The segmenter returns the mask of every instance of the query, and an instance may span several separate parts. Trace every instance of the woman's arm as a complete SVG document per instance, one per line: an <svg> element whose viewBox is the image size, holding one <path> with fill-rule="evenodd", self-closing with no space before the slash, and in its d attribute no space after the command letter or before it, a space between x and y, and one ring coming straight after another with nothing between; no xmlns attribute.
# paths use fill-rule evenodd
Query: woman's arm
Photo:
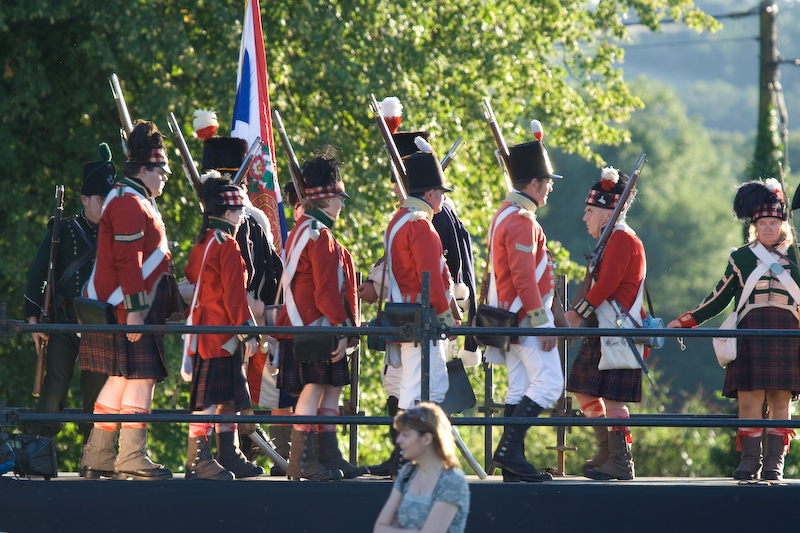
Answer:
<svg viewBox="0 0 800 533"><path fill-rule="evenodd" d="M430 512L420 533L435 533L446 532L452 523L459 509L458 505L442 501L438 501L433 504Z"/></svg>
<svg viewBox="0 0 800 533"><path fill-rule="evenodd" d="M373 533L388 533L402 531L400 528L396 527L397 521L397 512L402 499L402 493L393 487L389 498L385 504L374 526Z"/></svg>

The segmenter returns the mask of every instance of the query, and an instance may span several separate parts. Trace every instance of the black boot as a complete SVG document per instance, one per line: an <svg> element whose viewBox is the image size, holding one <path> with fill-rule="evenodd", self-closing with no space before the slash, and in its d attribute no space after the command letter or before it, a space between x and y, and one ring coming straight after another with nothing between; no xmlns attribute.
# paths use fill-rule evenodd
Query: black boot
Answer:
<svg viewBox="0 0 800 533"><path fill-rule="evenodd" d="M219 464L211 455L211 445L207 436L203 434L196 437L189 437L188 444L187 460L185 464L185 480L193 480L230 481L234 479L234 475Z"/></svg>
<svg viewBox="0 0 800 533"><path fill-rule="evenodd" d="M239 447L241 451L248 461L255 462L255 459L267 455L259 446L255 444L253 440L247 435L240 439ZM266 442L269 443L271 439L267 437L266 433L257 423L252 434L255 434Z"/></svg>
<svg viewBox="0 0 800 533"><path fill-rule="evenodd" d="M326 470L317 460L314 453L314 432L302 431L293 428L291 438L291 451L289 461L289 467L287 473L288 480L297 480L306 479L314 481L322 481L337 480L343 477L341 470Z"/></svg>
<svg viewBox="0 0 800 533"><path fill-rule="evenodd" d="M593 426L593 429L596 435L596 441L598 450L593 457L585 462L582 467L584 474L587 470L601 466L609 460L609 428L606 426ZM603 415L598 418L605 418Z"/></svg>
<svg viewBox="0 0 800 533"><path fill-rule="evenodd" d="M292 431L292 427L288 425L269 425L269 435L275 447L277 453L283 458L288 460L290 451L290 440ZM275 464L270 471L270 476L286 476L285 470L281 467Z"/></svg>
<svg viewBox="0 0 800 533"><path fill-rule="evenodd" d="M596 468L588 469L584 472L584 476L591 479L604 481L617 479L618 480L633 480L635 476L634 467L631 451L631 445L628 441L628 436L625 431L613 430L608 432L609 459L602 465Z"/></svg>
<svg viewBox="0 0 800 533"><path fill-rule="evenodd" d="M380 464L368 466L367 469L371 475L380 476L390 476L394 478L404 463L401 450L396 442L398 433L393 426L389 426L391 442L393 446L393 450L389 458ZM393 418L397 415L399 400L396 396L389 396L387 400L387 412L389 416Z"/></svg>
<svg viewBox="0 0 800 533"><path fill-rule="evenodd" d="M522 481L533 482L552 481L552 476L546 473L542 473L526 460L523 450L525 434L527 430L527 426L515 425L509 425L504 428L503 436L494 454L492 461L494 466L519 476ZM524 395L522 401L516 407L513 413L513 417L538 417L543 408Z"/></svg>
<svg viewBox="0 0 800 533"><path fill-rule="evenodd" d="M503 482L521 482L521 477L506 469L502 469L501 471L503 479ZM505 404L505 407L503 416L507 418L512 417L515 410L517 406L512 404ZM524 444L524 439L523 441L522 448L523 456L525 451Z"/></svg>
<svg viewBox="0 0 800 533"><path fill-rule="evenodd" d="M326 469L334 471L340 469L346 479L352 479L368 473L367 467L353 465L344 459L339 449L336 432L317 432L315 437L317 446L315 450L317 459Z"/></svg>
<svg viewBox="0 0 800 533"><path fill-rule="evenodd" d="M735 471L733 477L738 480L745 480L756 479L761 469L762 451L762 436L752 437L740 436L740 443L742 459Z"/></svg>
<svg viewBox="0 0 800 533"><path fill-rule="evenodd" d="M231 472L239 479L243 478L260 476L265 473L264 468L249 461L247 459L238 447L236 430L231 432L216 432L216 438L217 450L216 459L222 467Z"/></svg>

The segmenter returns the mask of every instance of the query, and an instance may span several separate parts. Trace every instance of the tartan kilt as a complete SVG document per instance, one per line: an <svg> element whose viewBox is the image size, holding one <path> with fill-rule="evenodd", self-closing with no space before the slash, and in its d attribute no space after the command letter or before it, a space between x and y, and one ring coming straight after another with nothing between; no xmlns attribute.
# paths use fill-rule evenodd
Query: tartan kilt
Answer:
<svg viewBox="0 0 800 533"><path fill-rule="evenodd" d="M566 391L612 400L627 402L641 402L642 371L638 369L627 369L599 370L598 366L601 355L600 337L585 337L568 376ZM597 327L597 318L593 314L586 322L586 327Z"/></svg>
<svg viewBox="0 0 800 533"><path fill-rule="evenodd" d="M347 356L341 360L333 363L329 361L312 362L304 361L297 361L294 355L294 342L292 338L280 339L280 350L279 371L277 375L277 388L296 394L301 392L304 386L309 383L331 385L335 387L344 386L350 384L350 375Z"/></svg>
<svg viewBox="0 0 800 533"><path fill-rule="evenodd" d="M213 405L232 402L236 411L242 411L251 407L250 395L244 370L242 348L241 344L232 356L203 359L198 353L193 356L193 373L190 392L190 410L195 411L201 411Z"/></svg>
<svg viewBox="0 0 800 533"><path fill-rule="evenodd" d="M90 334L84 333L81 337L79 356L79 366L81 370L93 371L113 376L121 376L127 379L152 379L162 382L169 374L167 370L164 353L163 334L153 334L143 333L141 339L134 343L129 342L125 333L98 333ZM167 285L166 280L162 277L144 322L147 325L162 325L166 323Z"/></svg>
<svg viewBox="0 0 800 533"><path fill-rule="evenodd" d="M737 359L727 366L722 395L732 398L738 398L738 391L769 390L791 391L795 399L800 391L800 338L739 338L737 342ZM798 320L790 311L775 307L763 307L750 310L740 322L737 329L798 329Z"/></svg>

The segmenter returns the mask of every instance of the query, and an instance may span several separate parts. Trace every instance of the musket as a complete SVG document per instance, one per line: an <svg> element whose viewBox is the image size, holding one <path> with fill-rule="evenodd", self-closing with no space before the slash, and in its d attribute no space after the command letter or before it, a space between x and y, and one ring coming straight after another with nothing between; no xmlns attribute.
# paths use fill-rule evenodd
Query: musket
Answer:
<svg viewBox="0 0 800 533"><path fill-rule="evenodd" d="M501 168L507 189L510 193L513 189L508 173L510 168L510 154L508 148L498 124L488 97L483 99L483 107L484 115L491 129L497 148L496 155L499 154L498 160L501 162Z"/></svg>
<svg viewBox="0 0 800 533"><path fill-rule="evenodd" d="M55 285L55 271L60 239L60 225L63 209L64 185L56 185L55 190L56 205L52 232L49 262L44 295L44 301L39 323L46 324L55 319L56 311L50 312L53 305ZM36 344L37 356L37 364L32 394L36 397L40 396L45 370L45 341Z"/></svg>
<svg viewBox="0 0 800 533"><path fill-rule="evenodd" d="M256 150L260 149L261 141L260 135L252 142L250 149L248 151L244 160L232 181L235 185L239 186L242 181L247 174L254 158Z"/></svg>
<svg viewBox="0 0 800 533"><path fill-rule="evenodd" d="M292 147L280 115L277 109L273 109L273 119L283 145L287 157L291 179L294 185L298 199L303 199L305 195L305 182L294 151Z"/></svg>
<svg viewBox="0 0 800 533"><path fill-rule="evenodd" d="M452 161L458 154L464 146L463 139L460 135L458 138L441 162L442 171L446 170L446 169Z"/></svg>
<svg viewBox="0 0 800 533"><path fill-rule="evenodd" d="M170 112L167 118L168 127L173 135L174 139L179 151L187 177L197 197L201 183L200 176L179 125L173 112ZM203 209L202 201L200 201L198 195L198 201L200 202L201 210Z"/></svg>
<svg viewBox="0 0 800 533"><path fill-rule="evenodd" d="M369 98L370 108L373 114L384 142L384 146L392 166L395 173L401 200L405 201L407 197L407 192L405 189L405 185L407 178L407 172L391 133L386 123L382 110L373 93L370 93Z"/></svg>
<svg viewBox="0 0 800 533"><path fill-rule="evenodd" d="M128 156L127 137L133 130L133 125L131 119L118 78L116 74L113 73L108 79L117 108L121 124L120 135L124 153Z"/></svg>
<svg viewBox="0 0 800 533"><path fill-rule="evenodd" d="M784 173L781 162L778 162L779 174L783 190L784 198L786 202L788 213L788 221L791 229L793 240L793 248L795 252L795 257L800 261L800 250L798 247L797 236L793 220L793 210L791 209L791 205L788 199Z"/></svg>

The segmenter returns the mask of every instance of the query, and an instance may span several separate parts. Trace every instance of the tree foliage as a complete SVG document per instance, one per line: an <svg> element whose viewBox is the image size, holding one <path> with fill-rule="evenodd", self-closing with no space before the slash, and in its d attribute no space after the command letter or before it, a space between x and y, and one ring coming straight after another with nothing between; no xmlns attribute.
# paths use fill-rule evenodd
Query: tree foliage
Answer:
<svg viewBox="0 0 800 533"><path fill-rule="evenodd" d="M280 109L300 158L310 155L317 145L328 143L340 147L344 162L343 172L353 197L344 213L341 236L364 272L380 256L380 234L392 212L387 162L366 103L367 94L399 96L406 109L403 129L429 129L434 147L442 154L459 134L469 143L447 174L460 212L482 253L488 222L503 193L490 135L479 104L489 95L509 144L531 140L525 125L534 116L545 124L547 144L599 164L603 158L598 147L631 142L631 130L621 125L643 102L630 92L618 67L627 30L622 21L629 14L637 15L655 32L666 15L697 29L716 29L716 23L684 0L523 1L519 0L422 0L400 3L375 0L324 2L291 0L262 3L262 13L273 107ZM7 303L9 316L21 318L24 280L51 211L53 186L62 182L69 192L66 212L77 211L82 164L94 157L98 142L116 139L118 122L106 79L113 71L119 75L132 115L156 121L164 131L167 112L174 112L188 135L191 115L196 108L216 108L225 135L232 113L243 2L199 0L126 1L113 4L98 0L28 2L7 0L0 9L0 55L4 75L0 79L0 155L8 194L0 196L0 215L5 232L0 237L0 255L5 259L0 278L0 301ZM199 224L197 204L186 181L174 174L160 203L170 237L179 243L175 263L180 273ZM30 339L13 338L0 343L0 391L9 405L32 406L28 392L35 362ZM362 402L370 414L377 414L382 400L378 376L380 355L365 355ZM176 385L175 376L158 386L156 406L163 406ZM177 429L174 443L155 454L181 454L183 438ZM170 369L177 371L177 341L170 341ZM189 138L191 151L199 158L201 143ZM122 153L117 149L115 162L122 167ZM172 168L181 168L175 154Z"/></svg>

